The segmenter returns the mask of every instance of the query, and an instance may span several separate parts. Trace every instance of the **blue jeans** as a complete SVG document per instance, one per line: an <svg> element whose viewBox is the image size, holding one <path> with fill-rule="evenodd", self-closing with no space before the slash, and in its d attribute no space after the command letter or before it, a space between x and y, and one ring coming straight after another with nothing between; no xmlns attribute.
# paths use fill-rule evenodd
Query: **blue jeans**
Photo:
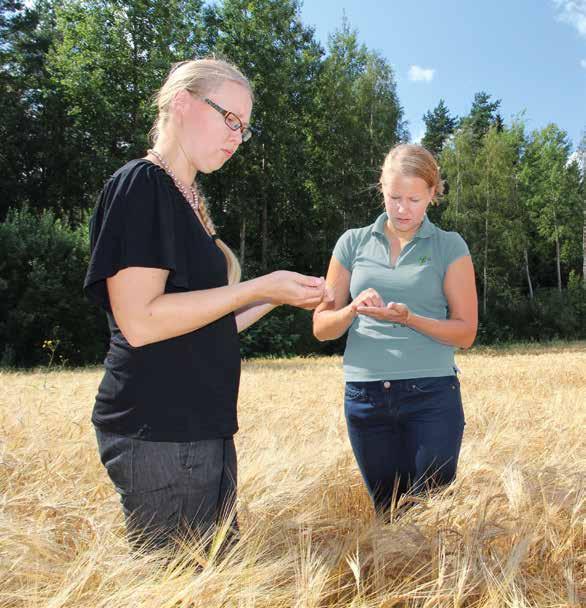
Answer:
<svg viewBox="0 0 586 608"><path fill-rule="evenodd" d="M96 428L96 433L101 460L120 498L125 517L128 539L133 548L161 548L172 544L187 532L201 538L212 532L221 519L232 513L231 540L237 533L237 522L233 512L236 498L237 482L237 463L233 438L204 440L180 443L147 441L109 433Z"/></svg>
<svg viewBox="0 0 586 608"><path fill-rule="evenodd" d="M405 493L416 494L451 482L455 478L458 459L465 423L458 378L453 376L385 381L347 382L345 386L345 412L350 441L360 470L377 512L384 513Z"/></svg>

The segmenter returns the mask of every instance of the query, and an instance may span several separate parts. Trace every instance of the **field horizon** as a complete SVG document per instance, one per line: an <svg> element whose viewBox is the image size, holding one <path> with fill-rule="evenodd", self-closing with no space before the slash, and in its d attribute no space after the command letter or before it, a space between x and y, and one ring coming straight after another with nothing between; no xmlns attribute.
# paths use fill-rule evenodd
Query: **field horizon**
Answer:
<svg viewBox="0 0 586 608"><path fill-rule="evenodd" d="M227 553L205 552L196 542L186 542L177 554L162 560L160 555L130 556L118 499L99 461L90 416L102 368L0 371L0 607L218 607L424 607L531 608L578 607L586 603L586 441L586 342L480 348L457 354L467 424L455 483L440 492L413 500L415 506L385 524L375 518L348 442L343 415L343 379L340 356L244 361L239 401L240 430L236 437L239 461L239 516L242 540Z"/></svg>

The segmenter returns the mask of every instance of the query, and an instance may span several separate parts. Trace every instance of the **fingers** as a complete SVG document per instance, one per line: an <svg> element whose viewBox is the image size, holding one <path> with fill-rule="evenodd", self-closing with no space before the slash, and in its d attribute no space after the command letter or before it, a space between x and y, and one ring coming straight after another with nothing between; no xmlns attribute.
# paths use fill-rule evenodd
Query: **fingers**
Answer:
<svg viewBox="0 0 586 608"><path fill-rule="evenodd" d="M271 274L273 281L272 291L274 300L280 304L285 304L308 309L316 308L323 300L326 293L325 281L323 277L316 277L304 275L300 273L289 271L276 271Z"/></svg>
<svg viewBox="0 0 586 608"><path fill-rule="evenodd" d="M367 301L369 303L365 305L375 307L382 307L385 305L381 297L376 294L376 295L369 297Z"/></svg>
<svg viewBox="0 0 586 608"><path fill-rule="evenodd" d="M323 287L325 283L325 279L322 277L317 277L309 276L294 272L290 273L296 282L300 285L307 287L311 287L316 288Z"/></svg>
<svg viewBox="0 0 586 608"><path fill-rule="evenodd" d="M316 308L320 303L324 302L329 303L335 301L335 295L334 288L326 285L324 277L314 277L293 273L295 276L295 280L305 291L300 295L301 301L293 305L310 310Z"/></svg>
<svg viewBox="0 0 586 608"><path fill-rule="evenodd" d="M382 321L389 321L389 314L388 310L384 307L366 307L360 306L357 310L358 314Z"/></svg>
<svg viewBox="0 0 586 608"><path fill-rule="evenodd" d="M410 316L410 311L408 307L404 303L389 302L386 308L390 320L405 325L409 322Z"/></svg>
<svg viewBox="0 0 586 608"><path fill-rule="evenodd" d="M381 297L376 290L370 288L360 293L353 303L353 308L355 311L358 306L379 307L384 306L384 302Z"/></svg>
<svg viewBox="0 0 586 608"><path fill-rule="evenodd" d="M320 296L310 295L297 300L291 305L308 310L312 310L316 308L320 304L324 301L321 295Z"/></svg>
<svg viewBox="0 0 586 608"><path fill-rule="evenodd" d="M410 312L407 306L404 303L390 302L386 305L380 306L367 306L363 304L358 305L356 309L357 313L381 320L402 324L406 324L409 320L410 316Z"/></svg>
<svg viewBox="0 0 586 608"><path fill-rule="evenodd" d="M392 315L396 316L401 319L401 322L405 322L409 319L410 313L408 306L402 303L390 302L388 303L387 308Z"/></svg>
<svg viewBox="0 0 586 608"><path fill-rule="evenodd" d="M325 283L319 287L303 286L297 284L291 299L288 303L294 306L310 310L315 308L324 300L325 292Z"/></svg>

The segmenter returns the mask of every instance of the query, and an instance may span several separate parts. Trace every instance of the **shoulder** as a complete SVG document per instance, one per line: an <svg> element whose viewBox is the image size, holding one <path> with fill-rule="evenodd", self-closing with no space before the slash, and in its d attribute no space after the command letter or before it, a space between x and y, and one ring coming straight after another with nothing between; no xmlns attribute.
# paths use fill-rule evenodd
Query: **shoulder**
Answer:
<svg viewBox="0 0 586 608"><path fill-rule="evenodd" d="M161 200L169 199L172 195L172 183L170 178L161 167L145 159L135 159L128 162L113 173L106 181L98 199L98 207L102 209L104 213L121 212L128 210L135 206L139 206L143 212L148 207L158 206Z"/></svg>
<svg viewBox="0 0 586 608"><path fill-rule="evenodd" d="M362 246L371 238L374 223L367 226L349 229L344 232L339 238L334 248L333 255L346 269L351 270L355 259Z"/></svg>
<svg viewBox="0 0 586 608"><path fill-rule="evenodd" d="M376 222L369 224L370 225L354 228L348 229L339 237L339 241L345 242L349 244L359 244L371 238L373 229Z"/></svg>
<svg viewBox="0 0 586 608"><path fill-rule="evenodd" d="M470 255L469 249L467 244L463 237L457 232L444 230L434 225L434 231L433 238L440 253L445 268L458 258L465 256Z"/></svg>
<svg viewBox="0 0 586 608"><path fill-rule="evenodd" d="M372 237L372 231L375 223L366 226L348 229L339 237L335 247L335 251L338 250L343 249L347 252L353 252Z"/></svg>
<svg viewBox="0 0 586 608"><path fill-rule="evenodd" d="M434 237L437 241L439 243L446 245L457 243L465 243L465 241L459 233L455 231L448 231L441 228L434 224L433 223L434 231Z"/></svg>
<svg viewBox="0 0 586 608"><path fill-rule="evenodd" d="M157 165L145 159L135 159L128 162L113 173L107 181L105 188L114 188L120 191L120 194L127 194L134 190L149 187L165 185L167 176L163 169Z"/></svg>

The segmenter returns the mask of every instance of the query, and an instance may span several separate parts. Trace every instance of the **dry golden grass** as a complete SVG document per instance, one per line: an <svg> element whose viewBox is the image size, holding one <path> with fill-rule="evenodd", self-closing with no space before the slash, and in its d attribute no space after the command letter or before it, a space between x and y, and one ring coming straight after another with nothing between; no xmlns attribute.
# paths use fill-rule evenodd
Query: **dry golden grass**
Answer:
<svg viewBox="0 0 586 608"><path fill-rule="evenodd" d="M501 351L479 350L459 355L467 423L457 482L442 493L426 499L386 526L375 520L349 447L342 412L343 383L340 358L253 361L244 365L239 407L241 432L237 435L240 481L239 508L243 539L227 556L206 555L189 543L171 562L152 557L131 558L126 544L119 502L99 462L89 416L101 370L0 373L0 606L31 607L242 607L327 606L380 607L547 607L578 606L586 602L585 501L586 443L586 344Z"/></svg>

